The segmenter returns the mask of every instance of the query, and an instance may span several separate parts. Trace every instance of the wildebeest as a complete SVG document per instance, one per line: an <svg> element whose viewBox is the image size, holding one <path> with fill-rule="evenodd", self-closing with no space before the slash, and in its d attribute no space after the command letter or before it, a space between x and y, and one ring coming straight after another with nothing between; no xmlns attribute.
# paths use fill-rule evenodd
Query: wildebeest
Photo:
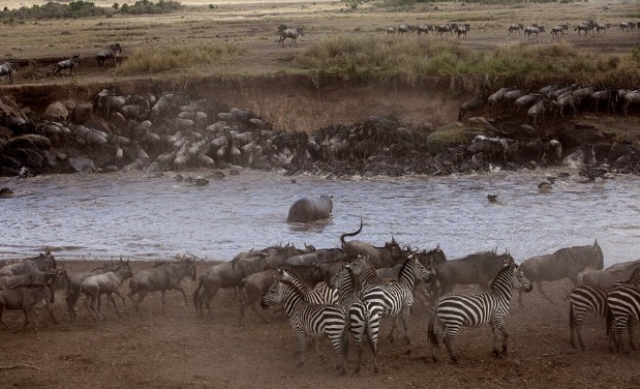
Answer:
<svg viewBox="0 0 640 389"><path fill-rule="evenodd" d="M70 320L74 321L76 318L75 305L81 293L82 286L82 282L89 277L95 275L107 273L118 269L119 263L108 263L98 268L94 269L89 272L75 273L70 274L68 273L65 274L66 282L66 297L65 301L69 312Z"/></svg>
<svg viewBox="0 0 640 389"><path fill-rule="evenodd" d="M122 48L119 43L115 43L102 50L98 53L96 57L97 61L99 67L101 67L107 59L113 59L115 65L117 64L116 57L122 52Z"/></svg>
<svg viewBox="0 0 640 389"><path fill-rule="evenodd" d="M86 298L83 304L89 312L94 320L98 318L105 319L95 308L95 304L102 294L107 294L108 299L111 301L118 316L122 317L117 307L112 295L114 293L122 299L124 312L127 314L125 298L120 294L119 289L124 281L133 275L129 266L129 259L125 262L121 260L117 269L114 271L88 277L82 283L81 292L85 294Z"/></svg>
<svg viewBox="0 0 640 389"><path fill-rule="evenodd" d="M538 117L542 116L542 123L546 122L545 121L545 114L549 104L549 99L543 96L537 98L534 104L528 109L527 114L531 119L531 124L535 126L537 122Z"/></svg>
<svg viewBox="0 0 640 389"><path fill-rule="evenodd" d="M409 33L411 32L411 28L409 25L403 24L398 27L397 31L399 35L403 35L405 33Z"/></svg>
<svg viewBox="0 0 640 389"><path fill-rule="evenodd" d="M634 104L640 104L640 90L637 90L624 94L621 99L622 103L622 111L625 116L628 116L628 107Z"/></svg>
<svg viewBox="0 0 640 389"><path fill-rule="evenodd" d="M460 104L459 109L458 121L462 121L462 119L466 113L476 111L483 108L487 101L487 95L483 93L477 95L471 99Z"/></svg>
<svg viewBox="0 0 640 389"><path fill-rule="evenodd" d="M10 276L4 276L0 277L0 290L5 290L14 289L19 287L36 286L40 286L49 284L57 278L57 274L55 271L51 272L43 272L35 270L28 273Z"/></svg>
<svg viewBox="0 0 640 389"><path fill-rule="evenodd" d="M532 257L525 260L522 264L522 269L525 275L531 282L535 282L538 289L545 299L553 303L551 299L544 291L542 287L542 281L554 281L566 278L570 279L574 286L578 283L578 275L587 268L602 270L604 265L603 253L596 239L593 245L577 246L562 248L551 254ZM522 294L519 295L519 303L522 304Z"/></svg>
<svg viewBox="0 0 640 389"><path fill-rule="evenodd" d="M284 41L288 38L292 39L291 40L290 46L295 43L296 48L297 46L297 37L300 36L304 36L303 29L303 28L298 27L300 28L288 28L281 31L280 34L279 42L283 48L284 45Z"/></svg>
<svg viewBox="0 0 640 389"><path fill-rule="evenodd" d="M1 65L0 66L0 78L5 77L3 76L8 76L9 84L13 84L13 73L17 71L18 67L17 63L6 62Z"/></svg>
<svg viewBox="0 0 640 389"><path fill-rule="evenodd" d="M442 296L451 292L457 283L462 285L476 284L480 285L483 290L488 290L491 281L502 268L507 264L515 263L512 257L508 252L502 254L498 254L494 251L487 251L468 255L462 258L450 260L440 263L435 269L435 279L438 284L437 292L437 296Z"/></svg>
<svg viewBox="0 0 640 389"><path fill-rule="evenodd" d="M14 332L7 324L2 321L2 315L5 310L23 310L25 319L21 329L26 327L29 323L30 319L30 313L37 304L42 304L48 312L55 324L59 324L53 313L49 304L53 302L54 296L53 291L50 285L26 287L19 287L15 289L0 291L0 323L12 332ZM35 330L37 331L39 321L37 311L36 313L36 325Z"/></svg>
<svg viewBox="0 0 640 389"><path fill-rule="evenodd" d="M203 317L203 305L206 305L210 318L212 318L210 303L217 293L220 288L235 288L240 286L242 279L252 274L266 270L266 263L267 254L261 251L256 252L242 253L237 255L232 261L219 264L213 266L199 276L196 288L193 295L193 299L194 305L199 316Z"/></svg>
<svg viewBox="0 0 640 389"><path fill-rule="evenodd" d="M386 33L389 34L395 34L396 32L396 27L387 27L386 29Z"/></svg>
<svg viewBox="0 0 640 389"><path fill-rule="evenodd" d="M54 257L48 249L44 254L40 254L36 257L27 258L17 263L6 266L0 269L0 276L9 276L29 273L32 271L44 271L57 268L56 261Z"/></svg>
<svg viewBox="0 0 640 389"><path fill-rule="evenodd" d="M498 104L503 101L503 99L506 93L515 89L515 87L504 87L502 88L487 97L487 103L489 106L489 114L491 117L493 109L497 104Z"/></svg>
<svg viewBox="0 0 640 389"><path fill-rule="evenodd" d="M528 36L529 37L531 37L531 35L535 34L536 37L538 37L540 32L545 32L545 27L541 26L529 26L524 29L524 34Z"/></svg>
<svg viewBox="0 0 640 389"><path fill-rule="evenodd" d="M520 33L520 31L524 29L524 28L523 24L519 23L513 23L515 24L511 24L508 29L508 30L511 35L514 31Z"/></svg>
<svg viewBox="0 0 640 389"><path fill-rule="evenodd" d="M53 74L60 76L63 70L69 69L69 75L72 75L77 65L80 61L80 57L78 55L74 55L74 56L66 60L60 61L56 64L54 66L53 70ZM77 69L76 72L77 74Z"/></svg>
<svg viewBox="0 0 640 389"><path fill-rule="evenodd" d="M330 218L333 208L332 196L325 195L321 195L318 199L313 199L305 197L296 201L290 208L288 213L287 222L292 223L307 223L319 220Z"/></svg>
<svg viewBox="0 0 640 389"><path fill-rule="evenodd" d="M392 267L399 263L403 263L406 257L400 246L393 237L391 242L386 242L384 247L378 247L374 246L369 243L358 240L354 240L346 242L344 238L348 236L353 236L358 235L361 231L363 226L362 219L358 230L352 233L348 233L342 234L340 238L343 251L349 256L356 257L360 255L367 257L371 263L376 268L381 268Z"/></svg>
<svg viewBox="0 0 640 389"><path fill-rule="evenodd" d="M165 295L167 290L176 290L181 292L186 305L188 305L187 295L181 285L181 280L188 276L194 281L196 280L196 268L195 261L190 258L186 258L183 256L182 260L172 263L164 263L150 269L144 270L135 274L131 279L129 283L130 292L128 296L134 303L137 312L140 304L149 292L161 291L162 310L164 314L166 304ZM138 296L137 301L132 297L137 294Z"/></svg>

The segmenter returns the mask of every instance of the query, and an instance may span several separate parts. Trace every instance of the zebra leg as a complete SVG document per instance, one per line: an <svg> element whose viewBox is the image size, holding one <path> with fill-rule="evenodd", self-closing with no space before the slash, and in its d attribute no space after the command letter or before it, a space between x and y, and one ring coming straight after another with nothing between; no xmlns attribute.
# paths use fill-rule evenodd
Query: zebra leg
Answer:
<svg viewBox="0 0 640 389"><path fill-rule="evenodd" d="M374 312L370 314L369 318L366 324L366 329L368 342L373 355L374 361L374 373L379 373L377 360L378 354L377 343L378 339L379 325L380 316L374 311Z"/></svg>
<svg viewBox="0 0 640 389"><path fill-rule="evenodd" d="M305 362L306 346L306 339L304 331L301 329L296 329L296 334L298 346L298 361L296 365L298 367L299 367L303 366Z"/></svg>
<svg viewBox="0 0 640 389"><path fill-rule="evenodd" d="M163 315L166 311L165 309L166 305L166 289L162 289L161 291L161 295L162 311Z"/></svg>
<svg viewBox="0 0 640 389"><path fill-rule="evenodd" d="M636 348L633 342L633 329L634 321L631 319L630 319L627 324L628 328L628 334L629 344L632 350L636 350Z"/></svg>
<svg viewBox="0 0 640 389"><path fill-rule="evenodd" d="M338 372L342 375L346 373L346 363L345 356L343 352L344 347L343 346L343 340L346 333L346 328L343 328L342 332L331 337L331 342L334 349L337 355L337 360L338 358L336 369L340 371Z"/></svg>
<svg viewBox="0 0 640 389"><path fill-rule="evenodd" d="M439 332L436 328L436 323L437 317L433 317L429 320L428 327L428 341L432 348L432 358L433 362L438 362L438 356L437 356L439 349Z"/></svg>
<svg viewBox="0 0 640 389"><path fill-rule="evenodd" d="M494 327L497 327L500 332L501 332L502 336L502 352L498 351L496 347L494 345L493 351L496 356L507 356L508 352L508 338L509 336L504 326L504 323L501 319L500 322L496 323L492 328L492 334L494 331Z"/></svg>
<svg viewBox="0 0 640 389"><path fill-rule="evenodd" d="M403 322L404 335L406 342L409 347L409 352L411 351L410 347L412 343L410 338L409 335L409 319L410 315L411 305L405 305L401 313Z"/></svg>
<svg viewBox="0 0 640 389"><path fill-rule="evenodd" d="M449 354L450 358L453 363L458 363L458 359L454 352L452 348L453 338L457 332L457 330L455 331L451 329L447 329L443 339L443 341L446 347Z"/></svg>
<svg viewBox="0 0 640 389"><path fill-rule="evenodd" d="M394 315L392 327L390 333L388 337L388 339L390 343L394 343L395 339L395 331L397 327L399 318L397 314L395 317Z"/></svg>

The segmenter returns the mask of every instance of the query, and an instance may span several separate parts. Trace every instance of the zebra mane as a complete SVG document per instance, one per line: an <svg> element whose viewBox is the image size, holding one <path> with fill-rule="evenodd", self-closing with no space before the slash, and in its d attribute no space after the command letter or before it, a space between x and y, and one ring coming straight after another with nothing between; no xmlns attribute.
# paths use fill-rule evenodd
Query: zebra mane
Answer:
<svg viewBox="0 0 640 389"><path fill-rule="evenodd" d="M277 280L281 283L290 286L293 291L293 293L297 295L301 298L304 299L304 295L302 291L291 281L284 279L278 277Z"/></svg>

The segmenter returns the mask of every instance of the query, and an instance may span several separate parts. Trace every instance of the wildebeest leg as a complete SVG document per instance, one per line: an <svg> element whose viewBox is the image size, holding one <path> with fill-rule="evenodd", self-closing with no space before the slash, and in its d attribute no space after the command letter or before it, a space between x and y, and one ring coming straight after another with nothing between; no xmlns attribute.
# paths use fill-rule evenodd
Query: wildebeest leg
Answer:
<svg viewBox="0 0 640 389"><path fill-rule="evenodd" d="M204 299L204 304L206 305L210 319L214 319L213 318L211 310L211 301L215 296L220 287L216 286L215 286L212 290L208 292L205 301Z"/></svg>
<svg viewBox="0 0 640 389"><path fill-rule="evenodd" d="M54 315L52 310L48 303L47 305L46 303L45 308L54 322L56 324L60 324L59 322Z"/></svg>
<svg viewBox="0 0 640 389"><path fill-rule="evenodd" d="M162 289L161 291L161 295L162 311L163 315L165 313L166 299L166 289ZM185 299L186 301L186 296Z"/></svg>
<svg viewBox="0 0 640 389"><path fill-rule="evenodd" d="M87 294L83 303L83 304L87 310L90 314L94 321L97 321L96 314L99 315L99 313L95 312L94 303L95 303L94 298L92 295Z"/></svg>
<svg viewBox="0 0 640 389"><path fill-rule="evenodd" d="M127 314L128 316L128 312L126 308L126 302L125 297L121 295L119 291L115 290L117 291L112 292L114 293L121 298L121 299L123 303L123 310L126 316ZM112 301L113 303L113 298ZM114 305L115 307L115 302Z"/></svg>
<svg viewBox="0 0 640 389"><path fill-rule="evenodd" d="M138 297L137 301L136 301L132 299L132 300L134 303L135 311L138 312L139 310L139 306L146 296L148 292L146 289L143 289L143 290L136 292L138 293ZM131 294L128 296L131 297Z"/></svg>
<svg viewBox="0 0 640 389"><path fill-rule="evenodd" d="M539 291L546 300L555 305L556 304L544 291L542 287L542 281L536 281L536 284Z"/></svg>
<svg viewBox="0 0 640 389"><path fill-rule="evenodd" d="M112 293L107 293L107 299L111 301L114 308L116 312L120 319L122 316L118 309L114 299ZM124 299L123 300L124 302Z"/></svg>
<svg viewBox="0 0 640 389"><path fill-rule="evenodd" d="M2 319L3 314L5 309L4 305L1 305L0 308L0 324L1 324L10 331L10 332L15 333L14 329L7 325Z"/></svg>
<svg viewBox="0 0 640 389"><path fill-rule="evenodd" d="M74 293L74 294L67 295L66 299L65 300L67 305L70 318L71 321L75 321L75 320L77 316L75 310L75 305L79 297L79 294Z"/></svg>
<svg viewBox="0 0 640 389"><path fill-rule="evenodd" d="M186 293L183 288L179 285L178 285L173 289L180 291L182 294L185 302L185 306L189 307L188 306L188 301Z"/></svg>

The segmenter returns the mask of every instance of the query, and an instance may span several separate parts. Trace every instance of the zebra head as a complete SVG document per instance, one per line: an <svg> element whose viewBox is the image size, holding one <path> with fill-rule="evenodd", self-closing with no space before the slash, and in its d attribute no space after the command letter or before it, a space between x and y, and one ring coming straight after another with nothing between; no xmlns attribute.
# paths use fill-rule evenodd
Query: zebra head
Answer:
<svg viewBox="0 0 640 389"><path fill-rule="evenodd" d="M346 264L345 267L348 267L352 272L355 276L359 276L365 272L368 261L368 256L366 256L358 255L357 259L353 261Z"/></svg>
<svg viewBox="0 0 640 389"><path fill-rule="evenodd" d="M340 289L341 287L344 283L348 275L348 273L349 269L345 266L344 266L332 276L329 281L329 286Z"/></svg>
<svg viewBox="0 0 640 389"><path fill-rule="evenodd" d="M431 282L435 274L434 270L432 268L428 268L423 265L419 262L415 256L411 255L411 261L413 261L415 281L422 280L425 284Z"/></svg>
<svg viewBox="0 0 640 389"><path fill-rule="evenodd" d="M280 280L275 276L275 282L261 299L261 307L265 309L271 306L281 303L283 296L282 289L280 286Z"/></svg>
<svg viewBox="0 0 640 389"><path fill-rule="evenodd" d="M510 266L514 269L512 281L514 289L523 291L527 293L531 292L532 288L533 288L531 282L525 277L523 272L521 268L514 264Z"/></svg>

